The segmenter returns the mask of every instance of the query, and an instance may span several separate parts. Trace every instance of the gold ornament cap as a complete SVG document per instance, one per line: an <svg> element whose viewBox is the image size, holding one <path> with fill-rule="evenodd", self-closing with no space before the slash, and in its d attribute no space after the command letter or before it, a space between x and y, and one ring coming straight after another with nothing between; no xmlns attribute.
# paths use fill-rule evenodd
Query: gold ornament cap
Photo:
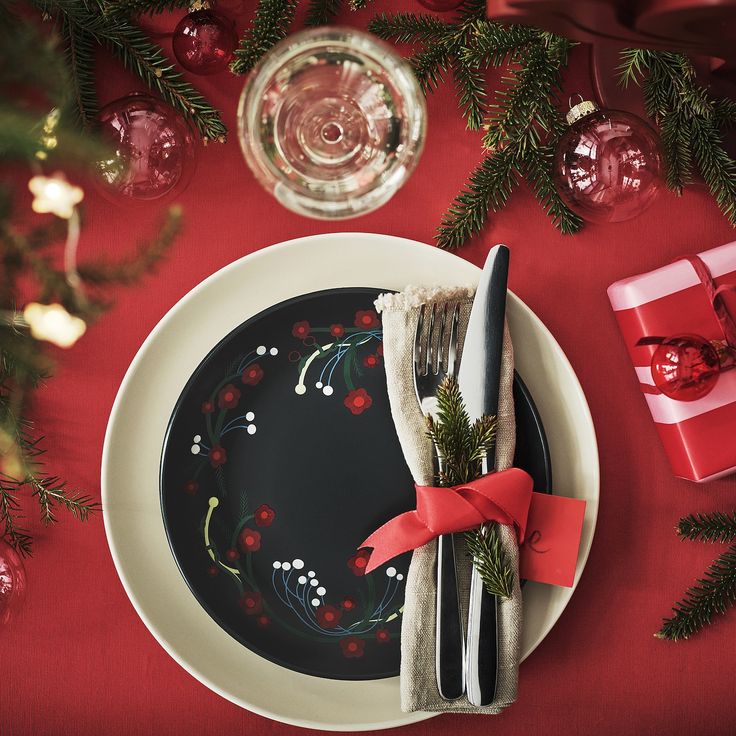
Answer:
<svg viewBox="0 0 736 736"><path fill-rule="evenodd" d="M571 106L566 115L566 120L568 125L572 125L579 120L599 110L599 106L594 102L590 100L584 100L581 95L576 95L580 98L580 102Z"/></svg>

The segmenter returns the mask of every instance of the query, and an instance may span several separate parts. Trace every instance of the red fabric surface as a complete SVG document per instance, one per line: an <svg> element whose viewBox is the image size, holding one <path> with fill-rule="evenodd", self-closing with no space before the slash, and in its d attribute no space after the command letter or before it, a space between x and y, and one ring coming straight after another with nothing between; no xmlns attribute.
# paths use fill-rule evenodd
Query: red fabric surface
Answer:
<svg viewBox="0 0 736 736"><path fill-rule="evenodd" d="M690 641L674 644L652 638L669 606L723 548L677 540L672 528L680 516L692 511L729 510L736 506L736 479L726 479L700 486L673 477L642 396L605 293L611 282L733 239L733 232L703 189L690 190L682 199L663 195L644 217L618 225L590 226L574 238L560 235L524 188L460 256L480 265L492 243L506 242L512 250L510 286L548 325L570 358L589 400L598 435L602 474L601 501L595 540L581 584L557 625L520 669L519 702L498 717L444 716L401 730L402 736L434 736L442 733L487 734L698 734L702 736L732 733L736 722L733 682L736 671L736 611ZM164 652L137 617L116 576L99 516L84 525L66 518L48 532L37 526L36 554L27 564L30 592L22 613L0 636L0 732L4 736L156 734L286 734L300 731L243 711L203 687ZM387 233L430 242L440 216L480 156L479 136L465 132L450 86L429 98L429 132L424 156L411 180L390 203L372 215L341 224L310 221L286 212L252 180L235 141L202 150L197 177L181 200L186 209L185 229L166 263L140 285L116 293L117 304L71 351L57 352L57 375L36 397L35 417L47 437L49 467L98 495L100 458L107 417L122 376L145 336L172 305L205 277L242 255L292 237L349 229ZM87 224L81 242L81 255L128 252L156 220L155 207L132 213L112 207L87 189ZM196 81L224 114L232 130L241 81L224 74ZM107 102L137 87L124 72L102 63L101 101ZM585 51L573 53L567 91L590 91ZM350 21L358 23L389 4L376 3Z"/></svg>

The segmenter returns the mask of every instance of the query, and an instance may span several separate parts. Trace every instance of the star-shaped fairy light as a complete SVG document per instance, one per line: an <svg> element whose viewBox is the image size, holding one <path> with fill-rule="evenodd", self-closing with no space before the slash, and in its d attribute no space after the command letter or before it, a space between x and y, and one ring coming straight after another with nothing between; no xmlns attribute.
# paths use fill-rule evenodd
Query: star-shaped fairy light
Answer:
<svg viewBox="0 0 736 736"><path fill-rule="evenodd" d="M31 301L24 309L23 316L30 329L31 336L39 340L45 340L63 348L69 348L86 332L86 324L84 320L71 314L60 304L42 304Z"/></svg>
<svg viewBox="0 0 736 736"><path fill-rule="evenodd" d="M69 183L62 174L57 173L49 177L41 176L35 176L29 181L28 188L34 196L31 208L37 213L51 213L63 219L71 219L76 205L82 201L84 194L82 189Z"/></svg>

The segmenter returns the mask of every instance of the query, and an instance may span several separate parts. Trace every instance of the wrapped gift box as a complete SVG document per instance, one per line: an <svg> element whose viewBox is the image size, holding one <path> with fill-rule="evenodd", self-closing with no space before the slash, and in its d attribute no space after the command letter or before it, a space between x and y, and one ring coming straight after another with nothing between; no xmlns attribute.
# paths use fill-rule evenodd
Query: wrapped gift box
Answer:
<svg viewBox="0 0 736 736"><path fill-rule="evenodd" d="M656 336L667 337L683 334L700 335L709 340L723 340L723 333L706 291L690 261L679 260L659 269L619 281L609 287L608 294L643 392L668 457L677 476L701 483L736 472L736 369L721 372L713 391L697 401L678 401L661 394L655 387L651 372L651 358L657 345L637 345L642 338ZM736 241L699 254L717 286L736 283Z"/></svg>

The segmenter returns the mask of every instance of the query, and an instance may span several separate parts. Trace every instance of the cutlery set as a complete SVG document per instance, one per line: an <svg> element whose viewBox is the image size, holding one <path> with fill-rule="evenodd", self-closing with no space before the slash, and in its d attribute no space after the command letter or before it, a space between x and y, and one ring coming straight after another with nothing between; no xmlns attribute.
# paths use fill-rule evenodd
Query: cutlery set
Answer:
<svg viewBox="0 0 736 736"><path fill-rule="evenodd" d="M509 249L500 244L490 251L475 295L461 354L458 333L459 310L457 305L426 305L421 309L414 345L414 375L417 398L424 414L436 417L436 390L448 375L457 379L471 422L484 415L495 416L498 411L509 257ZM492 703L496 694L498 659L497 623L497 598L486 591L474 566L471 580L467 634L463 630L453 535L443 535L438 539L437 552L436 643L436 679L440 695L447 700L455 700L465 694L473 706L486 706ZM494 470L495 458L485 458L482 473ZM441 470L442 458L435 456L435 471Z"/></svg>

